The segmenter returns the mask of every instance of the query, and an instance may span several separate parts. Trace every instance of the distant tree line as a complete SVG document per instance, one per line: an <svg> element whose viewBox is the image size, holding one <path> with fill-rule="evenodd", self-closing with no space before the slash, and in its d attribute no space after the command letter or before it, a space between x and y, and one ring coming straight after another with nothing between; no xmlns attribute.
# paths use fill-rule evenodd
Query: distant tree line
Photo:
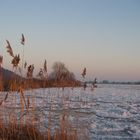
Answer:
<svg viewBox="0 0 140 140"><path fill-rule="evenodd" d="M104 80L99 83L101 84L122 84L135 85L140 85L140 81L130 82L131 81L123 82L119 82L106 80Z"/></svg>
<svg viewBox="0 0 140 140"><path fill-rule="evenodd" d="M77 80L73 72L69 71L67 67L66 67L64 63L60 62L55 62L52 68L52 72L48 75L44 75L42 70L41 69L42 73L39 72L39 75L35 78L36 77L28 78L22 77L9 70L7 70L3 68L0 69L0 90L16 90L22 82L22 86L26 89L30 88L51 87L57 87L80 86L81 82ZM13 86L13 82L15 84L14 87L11 87L11 82Z"/></svg>

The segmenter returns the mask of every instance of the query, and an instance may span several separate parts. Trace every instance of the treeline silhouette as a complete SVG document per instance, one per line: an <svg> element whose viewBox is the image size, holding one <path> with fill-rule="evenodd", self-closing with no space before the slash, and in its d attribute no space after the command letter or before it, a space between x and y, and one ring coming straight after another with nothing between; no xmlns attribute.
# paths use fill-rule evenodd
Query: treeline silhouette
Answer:
<svg viewBox="0 0 140 140"><path fill-rule="evenodd" d="M80 86L81 82L76 79L74 73L70 72L66 67L64 63L60 62L55 62L52 68L53 70L49 75L45 75L47 76L45 77L42 72L41 74L41 69L40 71L37 75L36 77L26 78L28 77L22 77L22 76L15 73L9 70L5 69L1 67L1 81L0 83L1 87L0 89L3 90L17 90L19 86L21 86L25 89L34 88L38 88L55 87L71 87Z"/></svg>
<svg viewBox="0 0 140 140"><path fill-rule="evenodd" d="M131 81L124 82L112 81L106 80L102 80L104 81L99 82L99 84L119 84L132 85L140 85L140 81L131 82Z"/></svg>

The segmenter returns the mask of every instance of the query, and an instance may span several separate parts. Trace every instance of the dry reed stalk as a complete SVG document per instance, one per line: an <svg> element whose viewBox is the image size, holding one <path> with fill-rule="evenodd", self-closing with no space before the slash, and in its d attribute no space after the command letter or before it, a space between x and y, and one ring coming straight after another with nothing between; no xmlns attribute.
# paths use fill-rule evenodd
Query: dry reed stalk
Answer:
<svg viewBox="0 0 140 140"><path fill-rule="evenodd" d="M10 87L8 93L9 91L9 95L10 93L12 97L12 103L15 104L16 107L17 102L17 98L16 93L10 92L12 91L16 91L18 87L17 84L17 80L16 79L12 79L14 80L10 81L10 86L9 84ZM12 116L15 114L16 114L16 108L15 106L10 114L9 121L14 119L13 118ZM15 116L16 121L17 119L17 117Z"/></svg>
<svg viewBox="0 0 140 140"><path fill-rule="evenodd" d="M49 122L48 120L48 125L47 136L48 140L51 140L51 112L49 112L49 117L48 118Z"/></svg>
<svg viewBox="0 0 140 140"><path fill-rule="evenodd" d="M30 99L31 98L27 97L27 111L29 109L30 105Z"/></svg>
<svg viewBox="0 0 140 140"><path fill-rule="evenodd" d="M4 90L3 89L3 85L2 74L2 67L1 66L3 62L3 56L0 56L0 91Z"/></svg>
<svg viewBox="0 0 140 140"><path fill-rule="evenodd" d="M24 91L22 90L24 90L21 86L19 90L19 92L22 100L24 104L24 105L26 108L27 110L26 99L25 101Z"/></svg>
<svg viewBox="0 0 140 140"><path fill-rule="evenodd" d="M50 128L48 128L47 133L47 139L50 140L51 140L51 133Z"/></svg>
<svg viewBox="0 0 140 140"><path fill-rule="evenodd" d="M0 91L4 90L3 89L3 84L2 75L0 73Z"/></svg>
<svg viewBox="0 0 140 140"><path fill-rule="evenodd" d="M3 56L0 56L0 68L3 62Z"/></svg>
<svg viewBox="0 0 140 140"><path fill-rule="evenodd" d="M21 93L20 96L20 100L21 110L21 114L25 113L24 112L24 105ZM24 119L24 116L22 117L23 119L20 118L20 123L23 124L22 120Z"/></svg>
<svg viewBox="0 0 140 140"><path fill-rule="evenodd" d="M62 140L65 140L65 134L66 132L64 126L65 128L65 114L63 114L60 126L61 132L61 134Z"/></svg>
<svg viewBox="0 0 140 140"><path fill-rule="evenodd" d="M21 42L22 46L23 44L22 51L22 64L21 68L22 66L21 77L24 76L22 75L23 73L22 74L23 70L24 66L25 66L24 61L24 51L25 39L24 35L22 33Z"/></svg>
<svg viewBox="0 0 140 140"><path fill-rule="evenodd" d="M33 94L32 95L33 90L31 88L30 92L32 93L30 93L32 96L32 123L33 127L35 124L35 120L36 116L35 111L35 104L36 106L35 102L35 98Z"/></svg>

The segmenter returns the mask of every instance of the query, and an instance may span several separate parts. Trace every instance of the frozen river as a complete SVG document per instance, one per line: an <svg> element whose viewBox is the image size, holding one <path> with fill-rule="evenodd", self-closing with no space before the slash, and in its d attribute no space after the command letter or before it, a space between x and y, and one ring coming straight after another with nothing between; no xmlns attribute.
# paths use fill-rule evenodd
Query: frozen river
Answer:
<svg viewBox="0 0 140 140"><path fill-rule="evenodd" d="M52 131L59 125L60 119L64 113L72 128L76 128L80 132L82 132L79 137L82 137L79 139L87 140L86 136L88 136L90 140L107 140L114 139L112 140L127 139L140 139L140 86L136 85L103 85L99 84L97 89L91 90L90 87L85 90L82 88L66 88L63 90L60 88L52 88L44 89L30 90L25 92L25 100L29 99L30 103L28 114L25 108L24 112L21 112L20 96L16 93L10 93L6 102L2 104L0 107L1 120L3 116L6 121L10 115L14 112L18 120L24 113L26 117L26 122L30 123L33 113L34 115L34 123L40 127L38 128L42 131L48 127L49 122L51 122ZM2 100L7 93L0 93L0 100Z"/></svg>

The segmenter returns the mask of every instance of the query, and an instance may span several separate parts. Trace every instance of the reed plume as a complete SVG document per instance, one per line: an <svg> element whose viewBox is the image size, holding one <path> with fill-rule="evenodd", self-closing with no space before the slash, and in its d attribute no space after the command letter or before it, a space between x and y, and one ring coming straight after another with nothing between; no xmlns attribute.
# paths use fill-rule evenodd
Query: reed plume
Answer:
<svg viewBox="0 0 140 140"><path fill-rule="evenodd" d="M33 75L34 65L29 65L28 67L27 76L28 78L32 78Z"/></svg>
<svg viewBox="0 0 140 140"><path fill-rule="evenodd" d="M47 61L45 59L44 66L44 72L48 73L47 72Z"/></svg>
<svg viewBox="0 0 140 140"><path fill-rule="evenodd" d="M17 67L19 63L20 59L20 55L18 54L19 55L15 55L14 58L13 58L11 63L13 64L13 67Z"/></svg>
<svg viewBox="0 0 140 140"><path fill-rule="evenodd" d="M27 66L27 62L25 62L24 64L24 68L25 70Z"/></svg>
<svg viewBox="0 0 140 140"><path fill-rule="evenodd" d="M82 74L81 74L83 78L85 78L86 72L86 68L84 68Z"/></svg>
<svg viewBox="0 0 140 140"><path fill-rule="evenodd" d="M42 80L44 78L44 74L42 68L41 68L37 75L38 78L39 76Z"/></svg>
<svg viewBox="0 0 140 140"><path fill-rule="evenodd" d="M44 67L42 68L40 68L40 70L37 75L37 77L40 77L42 79L46 79L47 77L47 61L45 59L44 63Z"/></svg>
<svg viewBox="0 0 140 140"><path fill-rule="evenodd" d="M7 44L6 49L7 47L7 52L8 52L10 56L14 57L14 54L11 46L9 41L7 40L6 39Z"/></svg>
<svg viewBox="0 0 140 140"><path fill-rule="evenodd" d="M25 45L25 38L23 34L22 33L21 44L24 45Z"/></svg>

